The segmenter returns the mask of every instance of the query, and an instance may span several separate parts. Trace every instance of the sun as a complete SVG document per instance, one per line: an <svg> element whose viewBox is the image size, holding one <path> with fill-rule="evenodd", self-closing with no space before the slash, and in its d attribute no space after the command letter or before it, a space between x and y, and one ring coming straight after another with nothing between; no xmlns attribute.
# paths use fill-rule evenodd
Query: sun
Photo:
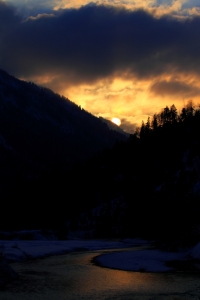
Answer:
<svg viewBox="0 0 200 300"><path fill-rule="evenodd" d="M120 119L115 117L116 118L112 118L112 122L117 125L120 126L121 124L121 120Z"/></svg>

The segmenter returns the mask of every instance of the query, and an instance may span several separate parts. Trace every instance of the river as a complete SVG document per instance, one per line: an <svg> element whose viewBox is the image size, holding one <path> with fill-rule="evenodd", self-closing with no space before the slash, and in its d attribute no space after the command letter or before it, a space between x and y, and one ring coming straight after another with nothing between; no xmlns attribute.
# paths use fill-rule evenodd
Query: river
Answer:
<svg viewBox="0 0 200 300"><path fill-rule="evenodd" d="M8 284L4 290L0 291L0 300L53 300L94 299L100 300L109 299L158 300L179 300L200 299L200 274L188 272L160 273L155 273L135 272L114 270L97 266L92 263L92 258L106 251L94 251L90 252L76 252L58 256L54 256L21 263L14 263L11 265L20 275L18 279Z"/></svg>

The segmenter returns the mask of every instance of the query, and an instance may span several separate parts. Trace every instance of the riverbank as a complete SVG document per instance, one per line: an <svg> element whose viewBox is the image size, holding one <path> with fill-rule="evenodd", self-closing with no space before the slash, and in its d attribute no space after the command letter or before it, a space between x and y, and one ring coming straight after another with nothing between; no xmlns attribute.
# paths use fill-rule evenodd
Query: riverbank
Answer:
<svg viewBox="0 0 200 300"><path fill-rule="evenodd" d="M9 282L10 279L16 278L17 274L9 267L8 263L17 262L57 255L65 254L71 252L84 251L109 250L113 250L113 252L105 253L93 259L93 262L98 265L104 267L129 271L150 272L165 272L174 270L181 267L188 268L192 270L199 270L200 263L200 243L191 249L186 251L170 252L160 250L153 248L150 242L140 239L126 239L118 241L98 240L71 240L63 241L33 240L29 241L13 240L0 240L0 247L2 259L2 263L0 265L0 286L4 283L5 273ZM134 250L130 249L134 247Z"/></svg>
<svg viewBox="0 0 200 300"><path fill-rule="evenodd" d="M67 241L50 240L0 240L0 288L6 284L10 281L18 277L18 275L9 265L9 263L17 262L47 257L47 256L60 255L65 254L70 252L103 250L114 249L119 249L126 248L135 247L143 245L147 245L147 241L140 239L128 239L120 241L94 240L65 240Z"/></svg>
<svg viewBox="0 0 200 300"><path fill-rule="evenodd" d="M200 242L196 246L186 250L187 249L171 252L173 251L166 251L153 247L146 249L142 249L130 251L127 251L103 254L98 256L93 259L93 263L99 266L114 269L127 271L150 272L162 272L185 271L200 272Z"/></svg>
<svg viewBox="0 0 200 300"><path fill-rule="evenodd" d="M150 242L140 239L125 239L120 241L114 240L67 240L63 241L55 240L56 241L48 240L0 240L0 249L2 254L8 262L13 262L24 261L28 259L33 259L40 258L53 255L59 255L71 252L82 251L104 250L109 249L119 249L135 247L142 246L148 246Z"/></svg>
<svg viewBox="0 0 200 300"><path fill-rule="evenodd" d="M128 271L145 272L167 272L171 271L180 270L183 266L187 264L188 269L195 269L195 267L192 268L193 260L188 256L187 252L166 252L158 250L152 249L146 250L138 250L121 252L109 253L103 254L94 258L93 263L99 266L109 268L120 270Z"/></svg>

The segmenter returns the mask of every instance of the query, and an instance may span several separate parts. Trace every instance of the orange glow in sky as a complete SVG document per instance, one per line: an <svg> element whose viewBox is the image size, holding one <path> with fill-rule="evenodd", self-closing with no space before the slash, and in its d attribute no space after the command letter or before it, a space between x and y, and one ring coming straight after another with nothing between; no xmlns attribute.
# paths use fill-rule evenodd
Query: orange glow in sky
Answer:
<svg viewBox="0 0 200 300"><path fill-rule="evenodd" d="M111 120L117 115L121 122L121 127L126 131L132 133L134 132L136 127L141 125L142 121L146 122L148 116L152 117L154 113L158 113L165 107L174 104L177 108L179 112L185 104L190 100L192 100L196 103L200 103L200 86L198 77L185 74L178 74L175 76L171 76L170 74L157 78L155 77L148 80L140 80L123 78L123 74L121 78L110 78L110 80L102 80L93 84L89 85L69 86L66 90L61 88L61 89L57 91L76 103L86 110L98 117L100 116L109 120ZM189 84L191 84L191 91L184 89L184 84ZM180 89L176 93L174 81Z"/></svg>
<svg viewBox="0 0 200 300"><path fill-rule="evenodd" d="M145 123L148 117L160 112L165 107L174 104L179 112L190 99L195 103L200 103L200 40L198 32L200 32L200 3L196 0L100 0L96 1L84 0L4 0L0 1L0 6L4 15L5 3L8 7L7 13L10 17L0 22L4 31L1 37L3 47L0 47L0 58L1 68L19 78L45 86L66 97L97 117L101 117L111 120L117 116L121 123L117 125L127 132L133 133L136 127L141 125L143 119Z"/></svg>

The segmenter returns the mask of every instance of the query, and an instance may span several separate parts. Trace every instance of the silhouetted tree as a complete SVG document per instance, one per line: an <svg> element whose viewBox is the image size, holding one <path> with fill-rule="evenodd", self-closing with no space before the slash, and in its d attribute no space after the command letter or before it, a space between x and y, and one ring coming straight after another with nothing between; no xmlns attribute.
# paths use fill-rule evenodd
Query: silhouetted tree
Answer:
<svg viewBox="0 0 200 300"><path fill-rule="evenodd" d="M170 107L170 117L171 123L175 123L177 121L178 117L177 109L176 108L174 104Z"/></svg>
<svg viewBox="0 0 200 300"><path fill-rule="evenodd" d="M195 109L194 104L192 100L191 100L187 103L186 107L183 108L180 115L180 120L183 121L187 119L188 118L189 118L193 117L195 113Z"/></svg>
<svg viewBox="0 0 200 300"><path fill-rule="evenodd" d="M159 115L155 114L154 113L153 118L151 122L151 127L155 132L157 130L159 125L158 122L158 116Z"/></svg>
<svg viewBox="0 0 200 300"><path fill-rule="evenodd" d="M140 130L140 138L143 138L144 137L146 132L145 127L144 121L142 121L142 124Z"/></svg>

